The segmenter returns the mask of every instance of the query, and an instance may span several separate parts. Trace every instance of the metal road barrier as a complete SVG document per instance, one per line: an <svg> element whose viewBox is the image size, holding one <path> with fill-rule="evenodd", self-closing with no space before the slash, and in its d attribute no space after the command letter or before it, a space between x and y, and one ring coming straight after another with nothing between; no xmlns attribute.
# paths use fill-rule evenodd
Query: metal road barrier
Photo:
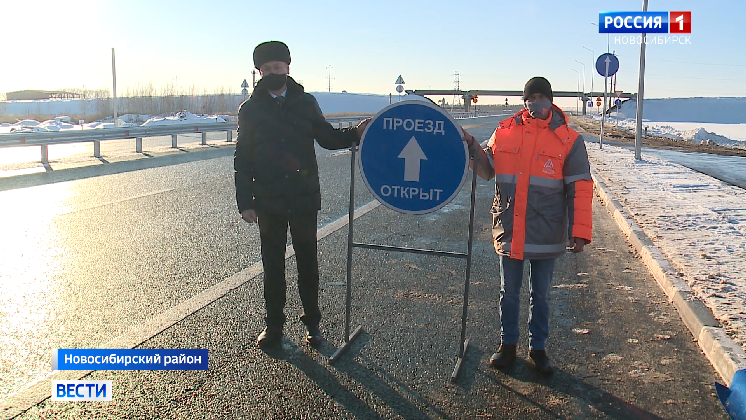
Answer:
<svg viewBox="0 0 746 420"><path fill-rule="evenodd" d="M82 130L67 130L56 132L18 132L6 134L0 134L0 148L15 147L41 146L41 160L42 164L48 164L48 145L90 142L94 142L94 157L101 158L100 147L100 142L107 140L135 139L135 149L136 153L142 153L142 139L147 137L166 136L170 135L172 139L172 148L178 148L178 134L185 134L202 133L201 145L207 145L207 133L226 131L226 142L233 142L233 132L237 130L237 124L233 122L218 123L214 122L207 122L203 124L190 123L161 126ZM326 120L340 128L352 126L369 115L359 116L331 117Z"/></svg>

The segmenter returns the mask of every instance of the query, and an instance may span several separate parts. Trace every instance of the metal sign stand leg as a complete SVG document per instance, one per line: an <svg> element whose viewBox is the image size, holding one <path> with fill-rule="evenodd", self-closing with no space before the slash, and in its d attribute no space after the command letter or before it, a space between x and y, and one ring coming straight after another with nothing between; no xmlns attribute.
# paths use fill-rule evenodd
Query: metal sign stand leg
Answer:
<svg viewBox="0 0 746 420"><path fill-rule="evenodd" d="M452 383L457 380L464 357L468 347L469 341L466 337L466 324L468 316L468 306L474 230L477 172L478 161L472 153L473 167L468 243L468 250L466 254L460 253L408 248L353 242L354 200L354 179L357 144L351 147L351 175L349 213L348 234L347 265L347 281L345 319L345 341L328 360L330 364L336 362L348 348L351 343L362 331L362 326L358 326L350 335L352 276L352 249L356 247L371 249L453 257L466 259L467 263L464 290L464 296L458 358L455 368L451 376Z"/></svg>
<svg viewBox="0 0 746 420"><path fill-rule="evenodd" d="M475 204L478 158L472 154L473 162L471 201L467 255L466 278L464 288L464 297L462 315L461 335L460 337L458 358L453 372L451 376L451 382L455 382L458 378L464 357L468 347L469 341L466 337L466 325L468 313L468 305L471 267L475 212Z"/></svg>
<svg viewBox="0 0 746 420"><path fill-rule="evenodd" d="M356 150L358 145L356 143L351 146L351 171L348 227L347 269L346 288L345 328L345 342L335 352L329 359L330 364L334 363L347 349L351 343L362 331L362 326L358 326L352 334L350 334L351 309L352 273L353 226L354 216L354 195L355 173Z"/></svg>

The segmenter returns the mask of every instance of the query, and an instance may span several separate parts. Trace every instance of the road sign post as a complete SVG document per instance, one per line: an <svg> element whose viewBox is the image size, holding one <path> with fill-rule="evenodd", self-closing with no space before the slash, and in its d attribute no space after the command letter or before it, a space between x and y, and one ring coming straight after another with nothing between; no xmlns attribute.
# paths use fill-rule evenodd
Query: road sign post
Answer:
<svg viewBox="0 0 746 420"><path fill-rule="evenodd" d="M403 101L384 108L368 124L359 144L359 166L365 184L373 195L386 207L401 213L418 215L435 211L449 203L459 192L469 169L470 153L462 138L462 130L449 114L433 103L422 101ZM451 380L456 381L468 344L465 334L466 327L474 225L477 160L473 160L471 203L467 253L450 252L353 242L354 207L354 165L357 148L353 145L352 152L348 239L347 285L345 333L345 342L328 361L334 363L361 330L360 326L350 336L350 323L352 260L352 248L360 248L462 258L467 260L464 289L464 298L458 359Z"/></svg>
<svg viewBox="0 0 746 420"><path fill-rule="evenodd" d="M402 93L404 89L402 85L405 84L405 83L401 75L400 74L395 82L396 86L397 84L396 90L398 93L399 101L401 101L401 93Z"/></svg>
<svg viewBox="0 0 746 420"><path fill-rule="evenodd" d="M596 65L596 69L604 78L604 94L602 114L602 119L601 130L599 140L600 147L602 150L603 145L604 125L607 106L608 77L613 76L619 70L619 62L616 56L610 53L604 53L597 58Z"/></svg>
<svg viewBox="0 0 746 420"><path fill-rule="evenodd" d="M619 113L622 102L619 98L622 92L621 91L617 91L617 99L615 100L616 112L616 124L618 127Z"/></svg>

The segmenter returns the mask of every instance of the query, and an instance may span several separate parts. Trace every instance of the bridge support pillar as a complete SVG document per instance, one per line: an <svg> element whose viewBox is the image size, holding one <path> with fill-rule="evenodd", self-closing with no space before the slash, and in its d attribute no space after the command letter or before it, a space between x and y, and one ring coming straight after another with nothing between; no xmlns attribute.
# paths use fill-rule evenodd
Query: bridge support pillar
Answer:
<svg viewBox="0 0 746 420"><path fill-rule="evenodd" d="M587 111L586 109L587 103L587 98L584 96L582 100L583 104L582 107L582 115L586 115Z"/></svg>

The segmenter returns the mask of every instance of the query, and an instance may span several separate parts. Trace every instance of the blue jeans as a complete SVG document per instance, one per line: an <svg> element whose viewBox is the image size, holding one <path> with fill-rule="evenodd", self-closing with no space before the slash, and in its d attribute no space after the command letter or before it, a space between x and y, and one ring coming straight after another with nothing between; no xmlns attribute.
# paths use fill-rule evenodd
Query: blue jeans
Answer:
<svg viewBox="0 0 746 420"><path fill-rule="evenodd" d="M530 304L529 327L529 349L534 350L544 350L549 330L549 314L550 292L555 259L530 260ZM501 342L505 344L517 344L519 337L519 325L518 321L520 304L519 300L522 283L524 261L510 258L506 256L499 256L501 281L500 302Z"/></svg>

